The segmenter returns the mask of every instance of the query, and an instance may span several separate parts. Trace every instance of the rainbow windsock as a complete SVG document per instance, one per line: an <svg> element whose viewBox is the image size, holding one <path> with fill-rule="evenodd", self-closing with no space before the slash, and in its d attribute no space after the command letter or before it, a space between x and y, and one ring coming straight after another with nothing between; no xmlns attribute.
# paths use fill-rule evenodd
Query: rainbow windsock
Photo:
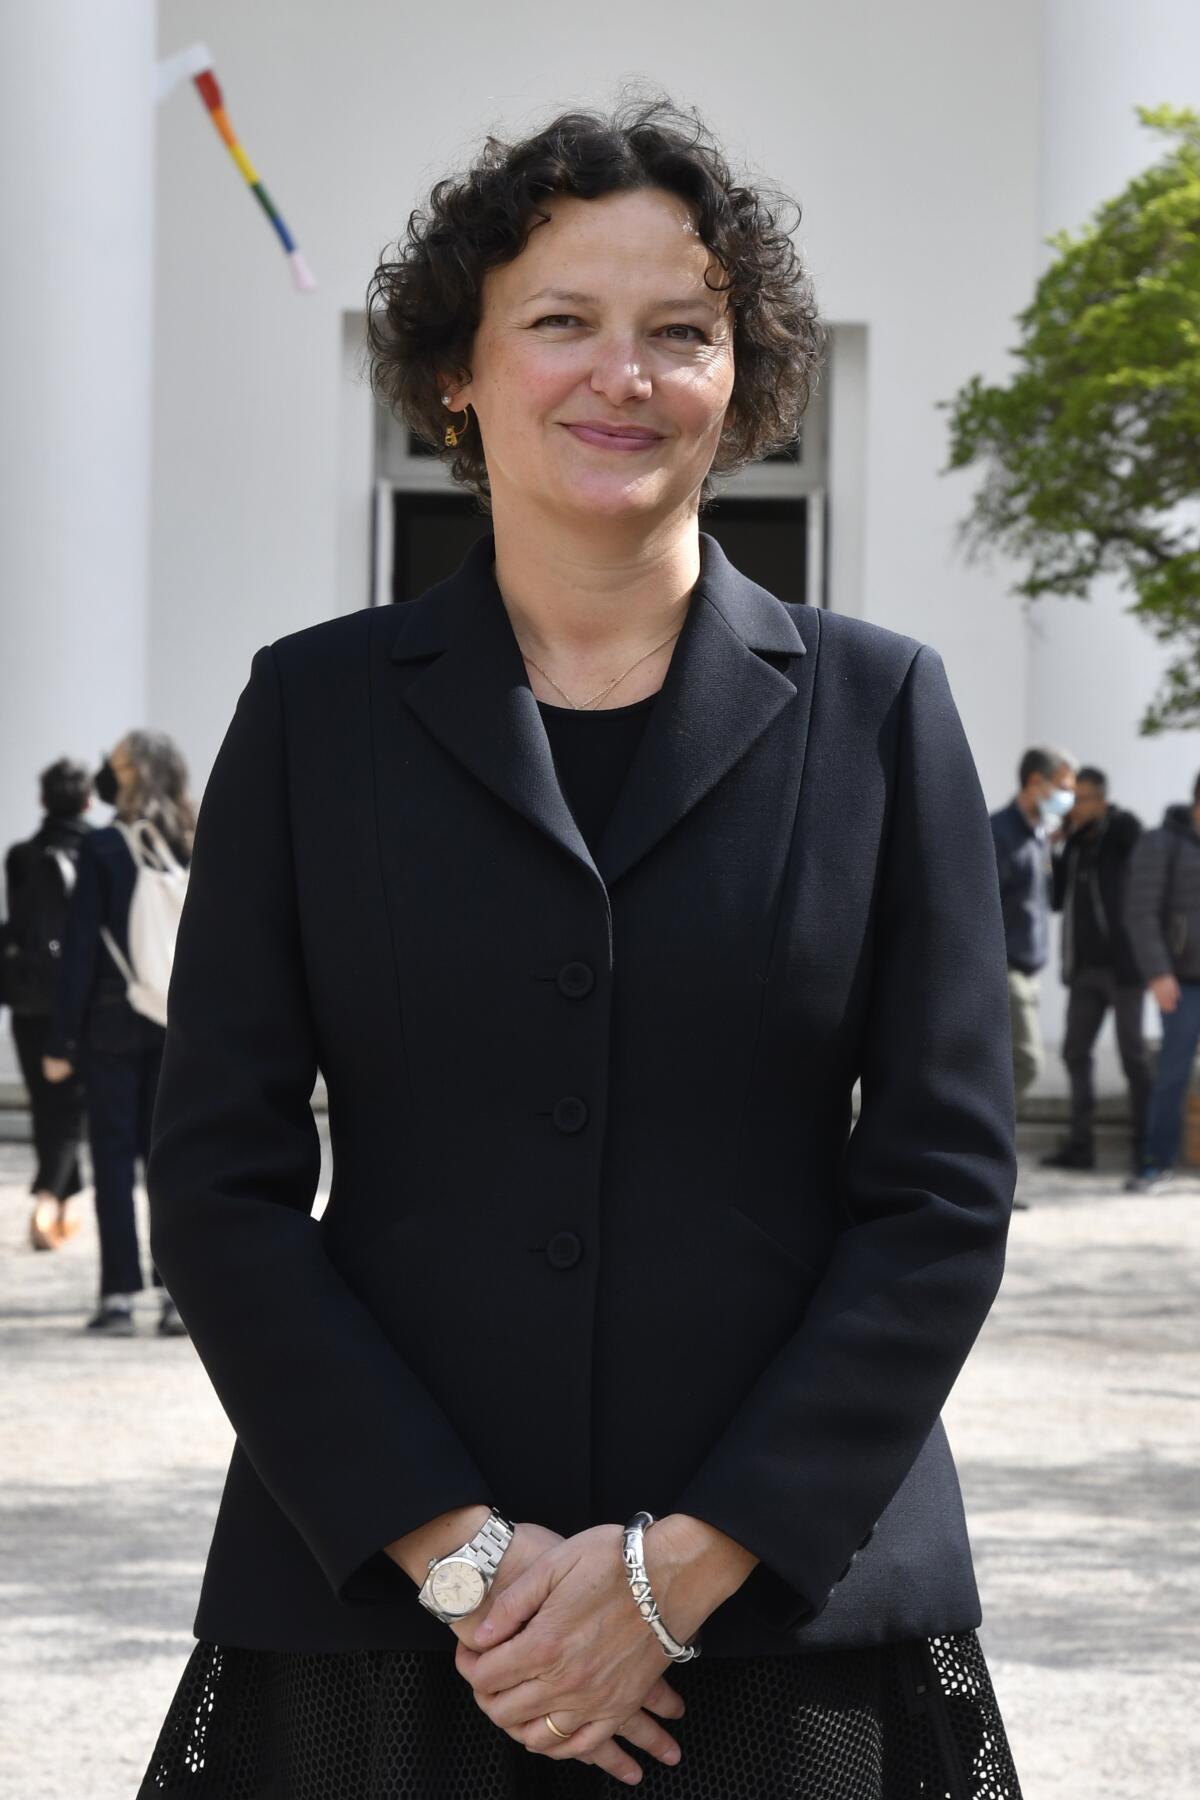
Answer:
<svg viewBox="0 0 1200 1800"><path fill-rule="evenodd" d="M204 45L198 44L163 61L157 69L156 97L161 102L181 79L190 78L201 97L223 142L273 227L291 264L295 283L298 289L305 291L315 288L313 275L279 212L234 132L225 109L222 91L212 71L212 59Z"/></svg>

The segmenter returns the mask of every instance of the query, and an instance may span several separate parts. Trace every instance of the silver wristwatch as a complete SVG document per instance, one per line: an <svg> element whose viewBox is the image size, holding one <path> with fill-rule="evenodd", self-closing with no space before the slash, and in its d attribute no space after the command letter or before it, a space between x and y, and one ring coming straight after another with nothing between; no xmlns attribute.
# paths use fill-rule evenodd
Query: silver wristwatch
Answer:
<svg viewBox="0 0 1200 1800"><path fill-rule="evenodd" d="M493 1508L484 1524L471 1540L440 1558L430 1558L427 1576L416 1597L422 1605L443 1622L452 1623L472 1612L481 1604L489 1591L502 1556L511 1541L515 1527Z"/></svg>

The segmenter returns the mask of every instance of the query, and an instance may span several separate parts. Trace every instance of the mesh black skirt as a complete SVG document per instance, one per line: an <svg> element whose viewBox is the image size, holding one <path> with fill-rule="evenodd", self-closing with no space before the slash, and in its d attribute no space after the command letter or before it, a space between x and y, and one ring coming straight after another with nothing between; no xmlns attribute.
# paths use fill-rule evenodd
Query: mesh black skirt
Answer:
<svg viewBox="0 0 1200 1800"><path fill-rule="evenodd" d="M625 1790L673 1800L1020 1800L1019 1784L983 1653L973 1632L894 1645L783 1656L701 1659L669 1669L667 1678L688 1703L684 1718L665 1722L682 1749L681 1764L669 1769L625 1744L645 1772L635 1791L595 1766L530 1753L486 1718L450 1653L390 1650L332 1653L254 1651L198 1642L186 1666L137 1797L187 1796L194 1800L581 1800Z"/></svg>

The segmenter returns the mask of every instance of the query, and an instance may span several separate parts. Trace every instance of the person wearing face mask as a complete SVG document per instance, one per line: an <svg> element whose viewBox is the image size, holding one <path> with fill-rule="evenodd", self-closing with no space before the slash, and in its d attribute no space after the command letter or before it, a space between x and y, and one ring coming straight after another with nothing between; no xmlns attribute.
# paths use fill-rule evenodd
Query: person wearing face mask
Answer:
<svg viewBox="0 0 1200 1800"><path fill-rule="evenodd" d="M1048 960L1053 845L1061 839L1063 822L1075 803L1075 760L1060 749L1042 746L1028 748L1019 762L1019 789L1011 803L991 816L1006 940L1014 1080L1018 1100L1035 1082L1045 1063L1039 1016L1040 972Z"/></svg>
<svg viewBox="0 0 1200 1800"><path fill-rule="evenodd" d="M134 1329L131 1300L144 1286L134 1206L135 1164L146 1161L165 1029L129 1004L126 975L106 942L106 935L125 959L129 958L129 916L137 870L121 827L146 819L161 833L178 863L189 862L195 819L184 760L169 736L137 729L126 734L102 760L93 782L97 796L114 807L117 820L84 839L64 935L61 976L41 1067L48 1082L66 1082L81 1072L85 1087L100 1247L99 1301L85 1329L96 1335L131 1335ZM159 1333L183 1336L185 1327L155 1267L150 1280L161 1296Z"/></svg>
<svg viewBox="0 0 1200 1800"><path fill-rule="evenodd" d="M82 842L90 833L91 777L85 766L62 757L42 772L39 785L44 818L31 839L12 845L4 859L8 916L0 933L0 1002L10 1008L12 1033L22 1077L28 1093L37 1166L32 1185L34 1205L29 1228L32 1247L38 1251L56 1250L79 1230L79 1218L70 1211L70 1201L83 1187L78 1155L84 1128L84 1095L80 1080L48 1083L41 1068L61 965L64 925Z"/></svg>
<svg viewBox="0 0 1200 1800"><path fill-rule="evenodd" d="M1066 820L1064 844L1053 860L1053 906L1062 916L1061 955L1062 979L1069 993L1062 1053L1071 1085L1071 1118L1066 1142L1040 1160L1048 1167L1089 1171L1095 1167L1093 1060L1095 1043L1109 1009L1113 1010L1119 1051L1130 1095L1133 1165L1137 1167L1149 1089L1147 1050L1142 1026L1143 982L1125 924L1125 898L1131 857L1142 831L1137 816L1108 802L1107 777L1098 769L1088 766L1077 771L1075 805Z"/></svg>

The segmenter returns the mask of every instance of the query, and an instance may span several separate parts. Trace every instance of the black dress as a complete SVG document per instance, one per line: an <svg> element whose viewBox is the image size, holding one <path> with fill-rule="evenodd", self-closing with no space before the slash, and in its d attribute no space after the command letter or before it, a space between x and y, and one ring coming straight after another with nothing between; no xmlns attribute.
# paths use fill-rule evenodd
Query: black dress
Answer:
<svg viewBox="0 0 1200 1800"><path fill-rule="evenodd" d="M592 1800L624 1786L597 1766L531 1754L486 1717L456 1668L449 1633L447 1651L375 1650L324 1653L246 1649L199 1642L189 1657L138 1795L214 1800ZM924 1800L1021 1800L1019 1783L983 1655L973 1630L952 1636L872 1647L738 1658L708 1657L663 1669L688 1706L684 1718L665 1722L683 1751L679 1766L667 1768L625 1743L645 1772L637 1790L654 1800ZM539 703L561 785L588 846L594 846L623 780L655 697L596 713Z"/></svg>

